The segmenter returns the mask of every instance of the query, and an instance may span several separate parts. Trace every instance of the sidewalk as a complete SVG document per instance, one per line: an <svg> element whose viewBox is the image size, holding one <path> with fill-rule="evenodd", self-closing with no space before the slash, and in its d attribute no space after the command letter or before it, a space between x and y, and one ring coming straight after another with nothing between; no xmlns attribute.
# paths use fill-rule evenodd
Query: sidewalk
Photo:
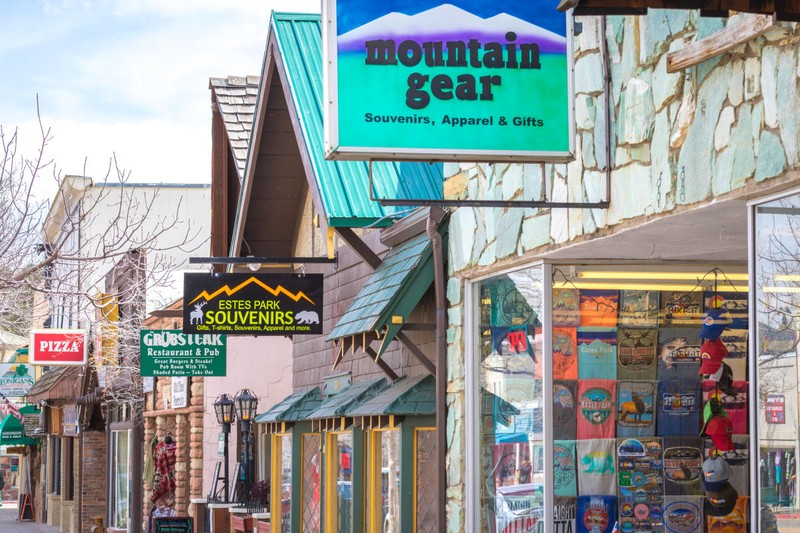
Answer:
<svg viewBox="0 0 800 533"><path fill-rule="evenodd" d="M28 521L18 522L17 517L18 512L16 503L7 502L3 502L3 506L0 509L0 533L59 533L59 529L54 527L50 527L44 524L40 524Z"/></svg>

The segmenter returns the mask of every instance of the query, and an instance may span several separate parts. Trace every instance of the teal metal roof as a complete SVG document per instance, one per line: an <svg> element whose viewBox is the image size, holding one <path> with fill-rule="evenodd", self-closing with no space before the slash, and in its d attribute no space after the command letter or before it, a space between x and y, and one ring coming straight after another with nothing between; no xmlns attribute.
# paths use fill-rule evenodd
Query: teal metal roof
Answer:
<svg viewBox="0 0 800 533"><path fill-rule="evenodd" d="M378 358L401 328L403 323L393 323L392 316L400 316L404 322L419 302L433 281L432 245L429 237L423 233L390 250L382 262L352 301L342 317L328 336L328 340L335 340L368 332L380 331L382 340L381 347L378 351Z"/></svg>
<svg viewBox="0 0 800 533"><path fill-rule="evenodd" d="M307 419L308 415L318 409L322 403L322 397L319 388L314 388L309 390L294 393L288 396L265 412L257 416L254 421L258 423L283 422L295 422Z"/></svg>
<svg viewBox="0 0 800 533"><path fill-rule="evenodd" d="M406 207L384 207L370 200L369 187L369 163L361 161L329 161L324 158L322 60L322 39L320 15L304 14L272 13L270 31L279 49L290 87L291 99L294 103L321 201L329 227L362 227L370 225L390 225L392 216L409 209ZM372 165L375 196L382 198L441 199L443 192L443 167L441 163L393 162L376 162ZM259 99L269 89L261 86Z"/></svg>
<svg viewBox="0 0 800 533"><path fill-rule="evenodd" d="M385 379L380 378L372 380L357 382L340 391L336 394L327 400L315 411L306 417L309 419L319 419L340 417L345 416L348 411L353 408L376 395L387 386Z"/></svg>
<svg viewBox="0 0 800 533"><path fill-rule="evenodd" d="M355 407L347 412L346 416L414 415L432 415L436 413L435 381L433 376L429 375L412 377L404 377L397 381L373 398Z"/></svg>

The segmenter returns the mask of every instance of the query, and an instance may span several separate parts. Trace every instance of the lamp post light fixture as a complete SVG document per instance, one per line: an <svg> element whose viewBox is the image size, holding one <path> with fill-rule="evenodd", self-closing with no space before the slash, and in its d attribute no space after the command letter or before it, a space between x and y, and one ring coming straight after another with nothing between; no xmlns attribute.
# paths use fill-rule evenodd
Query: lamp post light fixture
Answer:
<svg viewBox="0 0 800 533"><path fill-rule="evenodd" d="M235 405L235 401L227 394L222 394L214 401L214 409L218 423L221 424L224 437L224 499L225 503L229 503L229 459L228 455L229 441L229 437L231 425L235 420L236 413L234 409Z"/></svg>
<svg viewBox="0 0 800 533"><path fill-rule="evenodd" d="M258 404L258 398L248 389L242 389L236 395L234 400L238 417L242 424L243 450L243 489L239 499L242 503L246 502L250 497L250 492L251 476L250 472L251 466L250 462L252 427L252 422L256 415Z"/></svg>

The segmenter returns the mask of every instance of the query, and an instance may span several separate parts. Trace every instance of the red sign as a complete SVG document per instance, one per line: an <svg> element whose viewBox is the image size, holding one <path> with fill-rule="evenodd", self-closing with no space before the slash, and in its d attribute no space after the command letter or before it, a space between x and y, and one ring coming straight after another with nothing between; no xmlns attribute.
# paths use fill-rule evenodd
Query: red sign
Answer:
<svg viewBox="0 0 800 533"><path fill-rule="evenodd" d="M781 394L768 394L766 404L766 422L772 424L785 424L785 396Z"/></svg>
<svg viewBox="0 0 800 533"><path fill-rule="evenodd" d="M31 340L29 350L30 363L36 365L81 365L87 363L87 341L85 330L70 330L46 329L31 331Z"/></svg>

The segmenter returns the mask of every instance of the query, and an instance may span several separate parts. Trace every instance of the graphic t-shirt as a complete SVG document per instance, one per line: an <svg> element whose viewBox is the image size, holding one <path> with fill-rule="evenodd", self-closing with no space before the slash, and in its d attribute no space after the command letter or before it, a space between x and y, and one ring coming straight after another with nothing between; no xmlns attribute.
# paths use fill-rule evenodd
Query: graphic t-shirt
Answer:
<svg viewBox="0 0 800 533"><path fill-rule="evenodd" d="M577 379L578 373L577 340L577 330L573 327L553 327L552 352L553 379Z"/></svg>
<svg viewBox="0 0 800 533"><path fill-rule="evenodd" d="M617 423L616 434L617 438L637 436L655 436L656 423L654 413L656 401L656 393L657 383L653 381L619 381L617 395Z"/></svg>
<svg viewBox="0 0 800 533"><path fill-rule="evenodd" d="M726 533L747 533L749 496L739 496L735 505L729 514L719 517L713 516L706 511L706 517L707 531L711 533L721 532ZM709 503L706 501L704 506L708 507Z"/></svg>
<svg viewBox="0 0 800 533"><path fill-rule="evenodd" d="M612 495L617 493L616 474L616 461L615 457L616 439L596 439L576 442L578 477L578 495Z"/></svg>
<svg viewBox="0 0 800 533"><path fill-rule="evenodd" d="M617 358L618 362L617 379L630 379L655 380L657 376L658 330L654 329L638 329L620 328L616 331L618 335L617 344Z"/></svg>
<svg viewBox="0 0 800 533"><path fill-rule="evenodd" d="M699 337L699 328L662 328L659 332L659 350L657 376L659 381L672 380L685 381L683 380L699 381L699 370L702 363L700 349L703 343Z"/></svg>
<svg viewBox="0 0 800 533"><path fill-rule="evenodd" d="M617 334L615 328L578 328L577 332L578 354L578 379L616 379L616 354Z"/></svg>
<svg viewBox="0 0 800 533"><path fill-rule="evenodd" d="M577 421L577 381L559 380L554 380L553 385L553 430L555 439L572 440L576 439Z"/></svg>
<svg viewBox="0 0 800 533"><path fill-rule="evenodd" d="M618 440L617 458L620 513L620 531L660 531L663 524L662 510L663 506L663 459L661 438L630 438Z"/></svg>
<svg viewBox="0 0 800 533"><path fill-rule="evenodd" d="M747 420L748 416L747 409L748 387L748 382L742 381L734 381L732 384L732 390L733 394L728 394L720 390L716 382L709 380L704 380L702 384L703 394L704 406L712 395L719 394L721 402L731 422L733 434L740 435L747 434Z"/></svg>
<svg viewBox="0 0 800 533"><path fill-rule="evenodd" d="M703 507L704 497L687 495L681 496L674 496L668 495L664 497L664 506L663 513L665 529L667 533L703 533Z"/></svg>
<svg viewBox="0 0 800 533"><path fill-rule="evenodd" d="M662 315L660 323L661 326L694 327L699 328L702 324L702 317L705 310L702 291L694 291L687 293L683 291L678 292L674 291L662 291L660 298L660 302Z"/></svg>
<svg viewBox="0 0 800 533"><path fill-rule="evenodd" d="M633 290L622 290L620 296L619 325L623 327L658 327L659 301L659 291Z"/></svg>
<svg viewBox="0 0 800 533"><path fill-rule="evenodd" d="M577 497L554 496L554 532L559 533L569 533L577 531L576 530Z"/></svg>
<svg viewBox="0 0 800 533"><path fill-rule="evenodd" d="M615 433L614 413L616 409L616 380L580 380L578 384L578 391L577 436L578 440L584 439L613 438Z"/></svg>
<svg viewBox="0 0 800 533"><path fill-rule="evenodd" d="M602 327L609 328L616 327L618 314L619 300L619 291L607 290L588 290L584 289L580 291L580 326L585 327Z"/></svg>
<svg viewBox="0 0 800 533"><path fill-rule="evenodd" d="M611 533L616 521L616 496L579 496L577 503L577 516L576 520L577 524L577 533Z"/></svg>
<svg viewBox="0 0 800 533"><path fill-rule="evenodd" d="M562 289L553 289L553 299L552 326L571 327L576 327L580 325L580 316L579 305L580 295L578 289L560 288Z"/></svg>
<svg viewBox="0 0 800 533"><path fill-rule="evenodd" d="M574 440L556 440L554 443L553 453L554 457L554 495L559 496L577 496L577 474L575 458L576 448L576 444Z"/></svg>
<svg viewBox="0 0 800 533"><path fill-rule="evenodd" d="M665 436L694 435L699 434L700 424L700 381L688 381L660 381L658 385L657 426L657 436Z"/></svg>
<svg viewBox="0 0 800 533"><path fill-rule="evenodd" d="M703 495L701 483L703 457L700 438L695 436L686 436L684 437L667 437L663 438L664 448L664 465L665 495Z"/></svg>

